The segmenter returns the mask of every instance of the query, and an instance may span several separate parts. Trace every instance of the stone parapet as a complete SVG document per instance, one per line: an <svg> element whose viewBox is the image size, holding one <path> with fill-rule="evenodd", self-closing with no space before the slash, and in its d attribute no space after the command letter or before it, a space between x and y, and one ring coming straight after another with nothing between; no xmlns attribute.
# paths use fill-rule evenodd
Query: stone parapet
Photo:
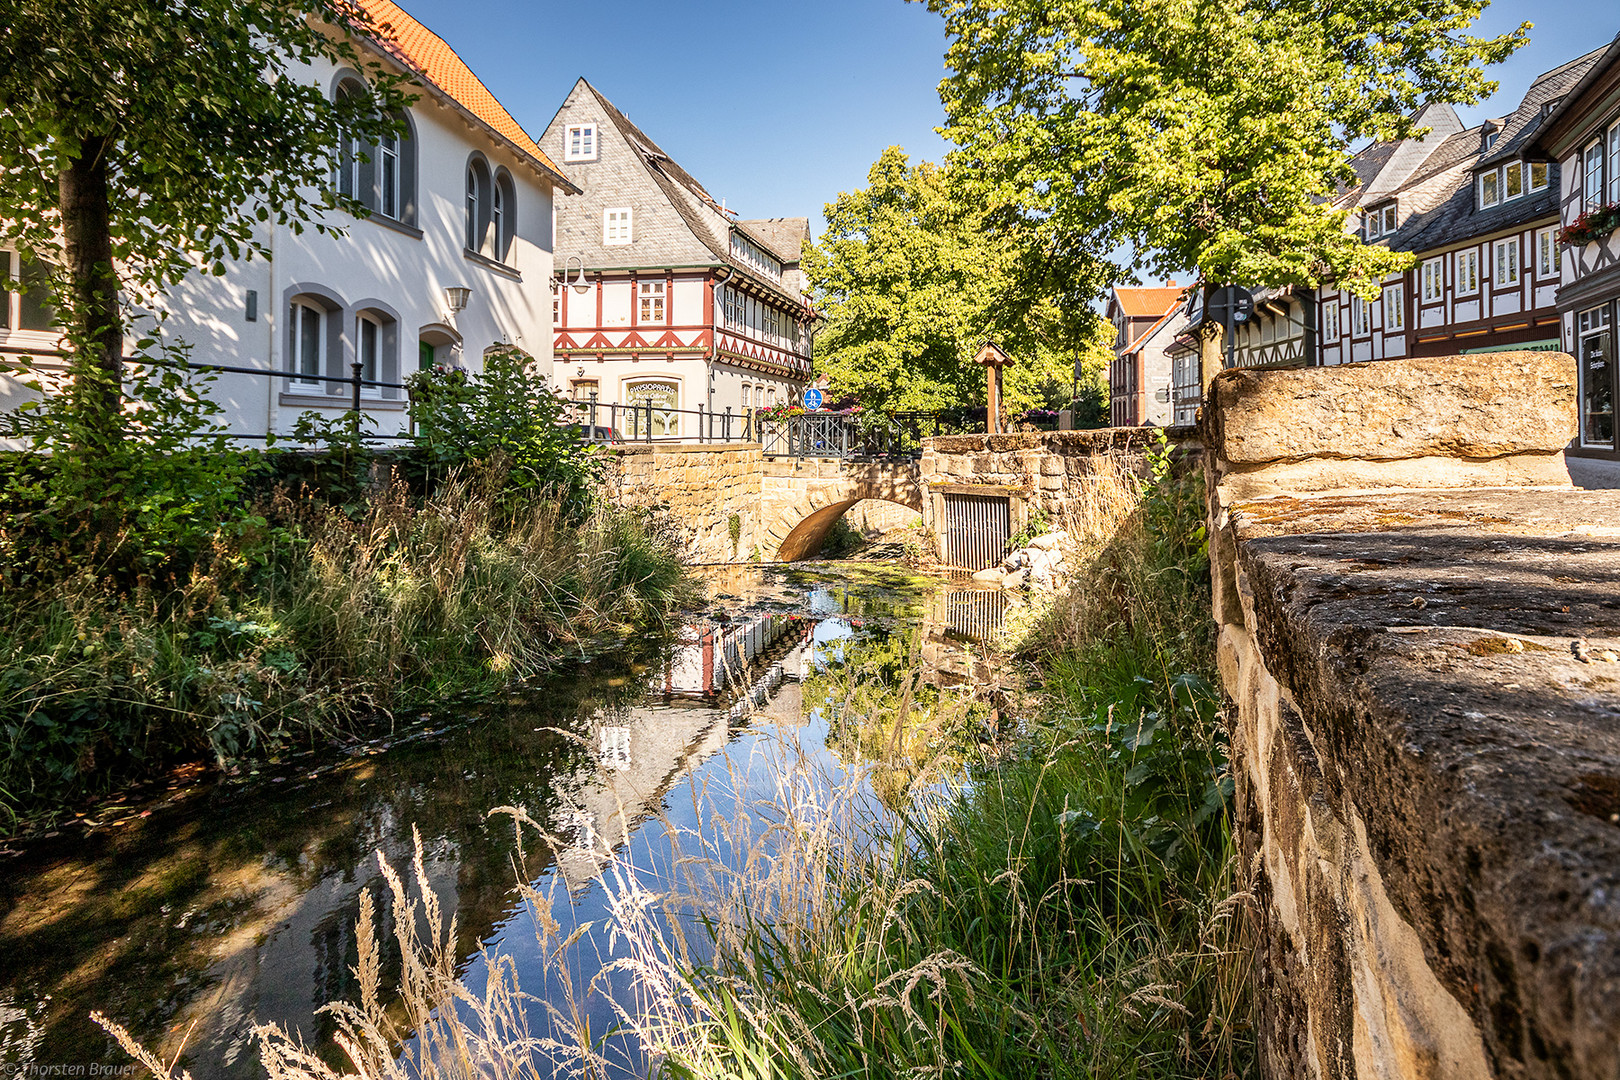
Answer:
<svg viewBox="0 0 1620 1080"><path fill-rule="evenodd" d="M1568 485L1561 453L1575 433L1576 374L1573 359L1563 353L1509 352L1357 364L1279 372L1250 369L1224 372L1214 381L1203 430L1209 452L1220 463L1219 480L1236 497L1354 488Z"/></svg>
<svg viewBox="0 0 1620 1080"><path fill-rule="evenodd" d="M1205 416L1220 672L1231 710L1238 843L1256 906L1261 1065L1269 1078L1614 1077L1620 1074L1620 703L1620 493L1559 490L1555 470L1527 467L1522 475L1544 486L1486 487L1493 473L1449 466L1515 458L1554 462L1573 427L1572 366L1557 354L1498 354L1313 371L1225 373L1217 379ZM1440 462L1450 488L1400 465ZM1509 407L1517 394L1530 421ZM1326 385L1343 372L1349 388Z"/></svg>

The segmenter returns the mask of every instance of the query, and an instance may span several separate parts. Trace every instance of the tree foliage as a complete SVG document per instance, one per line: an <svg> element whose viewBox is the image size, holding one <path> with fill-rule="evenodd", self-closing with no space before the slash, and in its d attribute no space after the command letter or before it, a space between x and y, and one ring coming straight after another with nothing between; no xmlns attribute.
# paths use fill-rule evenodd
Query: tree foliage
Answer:
<svg viewBox="0 0 1620 1080"><path fill-rule="evenodd" d="M1126 252L1133 266L1164 276L1196 268L1207 281L1257 285L1318 284L1332 277L1369 291L1381 276L1404 267L1407 256L1364 245L1345 230L1345 214L1327 201L1354 178L1347 152L1362 139L1395 139L1414 134L1413 115L1424 102L1474 103L1495 89L1481 71L1524 44L1526 28L1488 40L1466 34L1486 0L1045 0L922 0L947 20L949 75L940 87L948 118L945 133L961 147L958 168L1000 224L1034 230L1048 247Z"/></svg>
<svg viewBox="0 0 1620 1080"><path fill-rule="evenodd" d="M27 258L55 265L55 301L74 361L76 392L105 436L120 428L122 344L130 312L194 269L221 274L226 260L266 251L267 223L326 230L325 212L339 206L363 215L363 207L331 194L329 179L342 132L369 143L396 128L393 114L407 102L401 76L386 72L355 40L369 29L356 8L339 0L307 0L295 5L259 0L0 0L0 200L0 240L15 244ZM365 72L369 94L331 97L308 69L322 55Z"/></svg>
<svg viewBox="0 0 1620 1080"><path fill-rule="evenodd" d="M964 195L965 179L956 170L925 161L912 165L900 147L888 147L869 171L867 187L841 195L826 207L827 229L820 243L808 251L804 265L826 325L815 340L816 371L830 380L831 396L889 410L942 409L985 404L986 372L972 361L984 339L993 338L1015 359L1004 375L1005 402L1010 413L1037 406L1059 407L1070 399L1077 357L1097 363L1100 320L1088 304L1101 279L1097 262L1088 258L1056 260L1022 242L1030 234L992 236L983 211Z"/></svg>

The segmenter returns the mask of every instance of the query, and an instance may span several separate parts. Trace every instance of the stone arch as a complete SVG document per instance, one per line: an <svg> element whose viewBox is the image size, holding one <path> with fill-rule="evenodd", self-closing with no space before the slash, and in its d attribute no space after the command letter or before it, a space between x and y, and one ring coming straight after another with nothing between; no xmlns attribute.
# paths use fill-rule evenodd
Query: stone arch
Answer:
<svg viewBox="0 0 1620 1080"><path fill-rule="evenodd" d="M833 525L855 504L870 499L891 502L921 512L923 500L916 463L871 462L867 463L824 461L785 466L781 471L768 469L762 483L762 503L766 511L761 532L763 553L780 561L797 561L817 552Z"/></svg>

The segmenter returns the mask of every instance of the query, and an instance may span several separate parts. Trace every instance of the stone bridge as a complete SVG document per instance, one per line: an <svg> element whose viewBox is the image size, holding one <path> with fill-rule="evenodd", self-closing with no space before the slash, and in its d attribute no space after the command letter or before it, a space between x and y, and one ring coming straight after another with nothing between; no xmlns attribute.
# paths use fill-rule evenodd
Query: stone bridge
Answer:
<svg viewBox="0 0 1620 1080"><path fill-rule="evenodd" d="M615 447L611 452L610 493L623 506L666 509L686 536L692 557L705 562L796 560L816 554L832 525L860 504L885 504L919 514L926 533L935 539L935 556L953 562L946 539L953 508L967 501L994 503L1008 535L1017 533L1035 513L1060 522L1094 477L1111 468L1139 470L1154 432L1138 429L1110 429L1098 431L946 436L924 440L921 460L793 457L763 454L758 444L652 444Z"/></svg>

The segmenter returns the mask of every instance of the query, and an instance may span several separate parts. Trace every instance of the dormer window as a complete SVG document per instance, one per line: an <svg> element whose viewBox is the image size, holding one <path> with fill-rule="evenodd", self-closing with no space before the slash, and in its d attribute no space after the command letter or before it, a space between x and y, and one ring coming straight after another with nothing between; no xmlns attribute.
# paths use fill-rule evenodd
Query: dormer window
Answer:
<svg viewBox="0 0 1620 1080"><path fill-rule="evenodd" d="M1501 196L1499 174L1494 170L1490 172L1480 174L1478 178L1478 201L1481 209L1497 206L1501 201Z"/></svg>
<svg viewBox="0 0 1620 1080"><path fill-rule="evenodd" d="M597 157L597 130L594 124L568 126L565 135L565 149L564 158L565 162L594 161Z"/></svg>
<svg viewBox="0 0 1620 1080"><path fill-rule="evenodd" d="M1398 225L1397 203L1392 202L1382 206L1369 209L1366 214L1365 225L1366 238L1370 240L1396 232Z"/></svg>
<svg viewBox="0 0 1620 1080"><path fill-rule="evenodd" d="M1549 185L1550 179L1550 167L1547 162L1529 164L1530 188L1532 192L1546 189Z"/></svg>
<svg viewBox="0 0 1620 1080"><path fill-rule="evenodd" d="M1488 151L1492 148L1497 140L1498 136L1497 132L1492 131L1486 133L1484 139L1484 145L1483 149Z"/></svg>
<svg viewBox="0 0 1620 1080"><path fill-rule="evenodd" d="M1524 193L1524 186L1523 165L1519 162L1513 162L1503 166L1503 185L1504 201L1512 200L1521 197Z"/></svg>

